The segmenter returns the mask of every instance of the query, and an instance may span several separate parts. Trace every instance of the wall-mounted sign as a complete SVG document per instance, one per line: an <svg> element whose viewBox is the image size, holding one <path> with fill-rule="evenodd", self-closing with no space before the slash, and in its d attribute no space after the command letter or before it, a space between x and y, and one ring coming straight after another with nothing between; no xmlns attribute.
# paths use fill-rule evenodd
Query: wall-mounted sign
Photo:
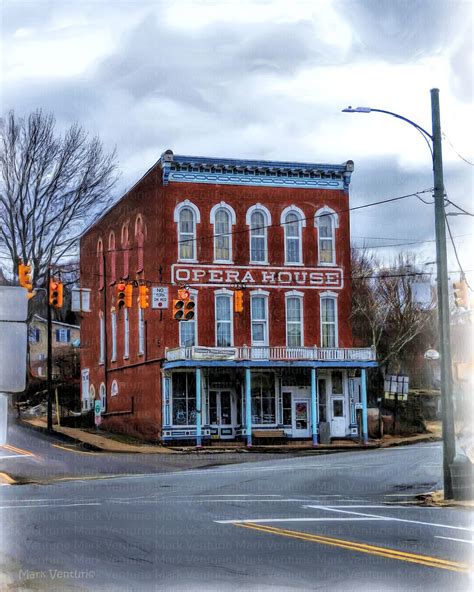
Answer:
<svg viewBox="0 0 474 592"><path fill-rule="evenodd" d="M433 349L428 349L424 354L424 358L430 360L437 360L441 357L440 356L439 352Z"/></svg>
<svg viewBox="0 0 474 592"><path fill-rule="evenodd" d="M338 290L343 288L343 270L339 268L322 268L276 267L233 266L229 267L212 265L196 265L172 264L171 279L172 283L180 284L184 283L197 286L214 286L234 284L244 284L249 288L295 288L330 289Z"/></svg>
<svg viewBox="0 0 474 592"><path fill-rule="evenodd" d="M214 348L198 347L196 346L192 348L192 359L197 360L232 360L236 358L237 354L236 348Z"/></svg>
<svg viewBox="0 0 474 592"><path fill-rule="evenodd" d="M169 306L169 298L168 287L158 286L154 286L156 287L152 287L152 298L151 307L154 309L167 309Z"/></svg>
<svg viewBox="0 0 474 592"><path fill-rule="evenodd" d="M409 377L405 375L386 375L384 381L384 395L386 399L407 400L408 395L409 383Z"/></svg>

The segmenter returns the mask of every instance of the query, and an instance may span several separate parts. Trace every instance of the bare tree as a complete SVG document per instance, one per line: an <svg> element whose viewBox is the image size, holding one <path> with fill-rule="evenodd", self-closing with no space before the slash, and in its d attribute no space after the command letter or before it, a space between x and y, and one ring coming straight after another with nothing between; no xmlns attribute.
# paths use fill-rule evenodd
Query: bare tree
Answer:
<svg viewBox="0 0 474 592"><path fill-rule="evenodd" d="M418 267L415 256L407 254L399 255L395 262L387 268L382 266L375 256L364 250L359 252L353 249L352 256L353 289L352 318L355 337L377 347L380 367L397 366L401 357L409 345L433 322L433 308L431 302L420 303L414 296L413 286L415 282L428 282L427 275L416 271Z"/></svg>
<svg viewBox="0 0 474 592"><path fill-rule="evenodd" d="M38 110L25 118L17 118L13 111L0 120L0 219L0 250L10 255L14 272L19 259L33 264L33 283L44 277L46 267L59 261L66 253L70 253L84 228L91 219L111 203L111 190L117 180L115 152L106 154L98 137L90 138L81 126L74 124L62 135L55 134L55 117Z"/></svg>

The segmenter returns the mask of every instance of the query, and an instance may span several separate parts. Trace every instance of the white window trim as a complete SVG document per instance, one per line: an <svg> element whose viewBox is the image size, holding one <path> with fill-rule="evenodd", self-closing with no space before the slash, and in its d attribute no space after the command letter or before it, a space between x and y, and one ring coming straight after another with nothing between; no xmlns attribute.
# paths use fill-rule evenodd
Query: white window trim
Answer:
<svg viewBox="0 0 474 592"><path fill-rule="evenodd" d="M143 356L145 353L145 325L143 309L139 305L138 308L138 356Z"/></svg>
<svg viewBox="0 0 474 592"><path fill-rule="evenodd" d="M233 241L232 228L236 223L236 215L234 209L229 205L222 201L218 204L214 205L210 213L210 222L215 230L215 219L217 212L221 209L225 210L229 215L230 224L229 233L222 236L229 236L229 259L216 259L216 236L217 236L214 229L214 233L213 247L214 251L214 263L233 263Z"/></svg>
<svg viewBox="0 0 474 592"><path fill-rule="evenodd" d="M174 215L173 219L176 224L176 228L178 240L178 255L177 260L184 262L197 262L197 226L201 221L200 211L198 207L187 199L177 204L174 210ZM194 257L189 259L182 258L179 256L180 252L180 231L179 222L180 214L181 210L186 208L190 209L193 213L194 217L194 234L193 247Z"/></svg>
<svg viewBox="0 0 474 592"><path fill-rule="evenodd" d="M338 294L334 292L330 291L325 291L320 294L320 339L321 347L323 347L322 342L323 332L322 327L323 329L322 312L322 300L325 298L332 298L335 302L335 348L339 347L339 342L338 319L339 315L338 304Z"/></svg>
<svg viewBox="0 0 474 592"><path fill-rule="evenodd" d="M124 348L123 359L129 359L130 355L130 333L129 314L129 310L126 306L123 310L124 335Z"/></svg>
<svg viewBox="0 0 474 592"><path fill-rule="evenodd" d="M194 308L195 315L193 320L194 324L195 336L195 346L198 346L199 343L198 338L198 309L199 305L198 300L198 290L194 289L187 289L190 295L195 303L195 310ZM182 324L190 321L180 321L178 329L179 347L186 347L182 344L181 333L181 328Z"/></svg>
<svg viewBox="0 0 474 592"><path fill-rule="evenodd" d="M249 226L249 265L269 265L268 254L268 226L271 226L272 222L272 218L270 212L266 207L259 203L257 203L249 208L246 213L246 225ZM251 260L251 221L252 215L255 211L259 211L263 213L265 219L264 224L265 253L265 257L264 261L255 262Z"/></svg>
<svg viewBox="0 0 474 592"><path fill-rule="evenodd" d="M303 254L302 249L303 235L302 228L306 226L306 222L305 218L304 213L301 209L294 205L292 205L285 208L282 213L280 219L280 223L284 229L284 249L285 265L294 266L303 266ZM287 253L287 230L288 224L286 224L286 218L289 213L294 213L299 219L299 225L298 230L299 234L298 238L299 242L299 262L288 262Z"/></svg>
<svg viewBox="0 0 474 592"><path fill-rule="evenodd" d="M99 338L99 365L103 365L105 362L105 320L104 316L101 312L99 315L99 333L100 331Z"/></svg>
<svg viewBox="0 0 474 592"><path fill-rule="evenodd" d="M339 228L339 218L337 213L333 210L327 206L325 206L316 211L314 218L314 225L317 230L317 243L318 261L318 265L323 266L332 266L336 265L336 239L335 232L336 228ZM320 217L324 215L330 215L332 219L332 237L331 235L332 243L332 262L322 262L320 259L320 251L319 222Z"/></svg>
<svg viewBox="0 0 474 592"><path fill-rule="evenodd" d="M117 361L117 314L114 309L111 313L111 330L112 336L111 334L112 339L111 356L111 362Z"/></svg>
<svg viewBox="0 0 474 592"><path fill-rule="evenodd" d="M227 296L230 300L230 344L228 347L234 347L234 320L233 307L234 301L233 299L234 295L234 291L223 288L215 291L214 295L215 327L215 343L217 348L217 321L218 323L217 314L217 296Z"/></svg>
<svg viewBox="0 0 474 592"><path fill-rule="evenodd" d="M286 347L304 347L304 293L296 290L293 290L285 293L285 320L286 342ZM288 298L298 298L300 301L300 322L301 342L300 346L290 346L288 343L288 310L287 306Z"/></svg>
<svg viewBox="0 0 474 592"><path fill-rule="evenodd" d="M257 289L250 292L250 299L251 333L251 345L257 347L269 347L269 296L269 292L261 289ZM254 344L253 335L253 328L252 305L252 297L264 297L265 301L265 313L266 323L265 338L265 342L256 344Z"/></svg>

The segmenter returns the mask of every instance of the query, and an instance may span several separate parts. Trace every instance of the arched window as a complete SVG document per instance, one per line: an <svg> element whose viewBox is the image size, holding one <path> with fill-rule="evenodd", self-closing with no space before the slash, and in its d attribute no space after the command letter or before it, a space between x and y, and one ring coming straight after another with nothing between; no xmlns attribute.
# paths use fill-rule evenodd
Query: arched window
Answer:
<svg viewBox="0 0 474 592"><path fill-rule="evenodd" d="M124 279L128 278L129 274L129 226L128 222L123 224L121 234L121 246L123 257L122 278Z"/></svg>
<svg viewBox="0 0 474 592"><path fill-rule="evenodd" d="M196 260L196 246L195 242L196 238L196 227L194 213L191 208L182 208L179 214L178 241L179 239L179 260Z"/></svg>
<svg viewBox="0 0 474 592"><path fill-rule="evenodd" d="M105 412L106 410L106 388L104 383L101 383L99 390L99 396L101 403L102 411Z"/></svg>
<svg viewBox="0 0 474 592"><path fill-rule="evenodd" d="M264 264L268 264L267 230L267 228L271 223L271 215L267 208L260 204L256 204L247 211L246 218L246 222L250 227L250 263Z"/></svg>
<svg viewBox="0 0 474 592"><path fill-rule="evenodd" d="M325 265L334 265L336 261L335 229L338 225L338 218L336 213L329 208L325 207L316 212L315 219L315 225L318 230L318 263Z"/></svg>
<svg viewBox="0 0 474 592"><path fill-rule="evenodd" d="M295 206L290 206L283 211L281 217L281 223L284 229L285 245L285 264L292 265L300 265L303 263L302 250L302 227L306 225L303 212Z"/></svg>
<svg viewBox="0 0 474 592"><path fill-rule="evenodd" d="M135 227L135 239L137 247L137 273L142 272L144 267L144 242L145 238L143 220L141 216L142 215L138 215L136 220Z"/></svg>
<svg viewBox="0 0 474 592"><path fill-rule="evenodd" d="M210 221L214 226L214 261L219 262L232 262L232 224L236 223L235 210L223 202L221 203L213 207L210 214Z"/></svg>
<svg viewBox="0 0 474 592"><path fill-rule="evenodd" d="M115 237L115 233L111 232L109 235L109 246L108 246L110 266L110 282L109 280L110 286L114 284L116 280L116 252Z"/></svg>
<svg viewBox="0 0 474 592"><path fill-rule="evenodd" d="M99 239L97 245L98 272L99 278L99 290L103 290L104 286L104 263L103 248L103 244L102 239Z"/></svg>

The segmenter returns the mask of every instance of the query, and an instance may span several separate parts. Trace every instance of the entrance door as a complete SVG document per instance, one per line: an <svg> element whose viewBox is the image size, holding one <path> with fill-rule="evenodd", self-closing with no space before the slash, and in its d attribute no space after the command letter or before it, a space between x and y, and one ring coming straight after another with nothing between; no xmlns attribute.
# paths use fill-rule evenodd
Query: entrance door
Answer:
<svg viewBox="0 0 474 592"><path fill-rule="evenodd" d="M310 413L309 400L307 399L293 398L293 410L292 419L293 437L297 437L306 438L310 436Z"/></svg>
<svg viewBox="0 0 474 592"><path fill-rule="evenodd" d="M331 437L346 437L346 422L345 405L345 401L343 397L333 397L331 400Z"/></svg>
<svg viewBox="0 0 474 592"><path fill-rule="evenodd" d="M217 436L224 439L234 438L235 434L236 414L235 395L233 391L227 390L211 390L209 393L209 421L211 426L217 427Z"/></svg>

